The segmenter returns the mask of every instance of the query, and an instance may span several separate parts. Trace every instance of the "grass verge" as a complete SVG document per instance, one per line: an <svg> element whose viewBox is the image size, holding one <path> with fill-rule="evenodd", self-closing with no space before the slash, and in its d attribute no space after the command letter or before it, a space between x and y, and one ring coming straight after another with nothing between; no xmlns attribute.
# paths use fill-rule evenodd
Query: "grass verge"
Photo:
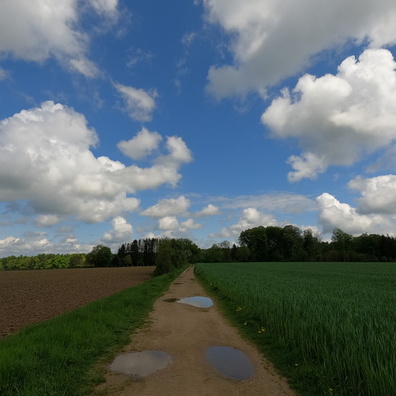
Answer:
<svg viewBox="0 0 396 396"><path fill-rule="evenodd" d="M88 394L103 378L93 375L91 369L96 362L128 343L130 334L143 323L154 303L163 293L174 279L182 272L183 268L161 276L153 278L141 284L69 312L47 322L27 327L15 335L6 338L0 342L0 396L74 396Z"/></svg>

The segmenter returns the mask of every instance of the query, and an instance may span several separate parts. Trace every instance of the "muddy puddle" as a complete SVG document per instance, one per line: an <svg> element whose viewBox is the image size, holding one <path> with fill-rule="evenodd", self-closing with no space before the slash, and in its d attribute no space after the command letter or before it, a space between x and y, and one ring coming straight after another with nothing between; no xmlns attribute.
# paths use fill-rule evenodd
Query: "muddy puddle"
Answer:
<svg viewBox="0 0 396 396"><path fill-rule="evenodd" d="M115 372L138 377L145 377L155 372L166 368L172 361L172 357L168 354L162 351L141 351L143 352L138 352L122 354L116 357L114 361L109 366L109 370Z"/></svg>
<svg viewBox="0 0 396 396"><path fill-rule="evenodd" d="M218 346L212 346L207 349L206 356L207 361L222 375L230 379L237 380L246 380L254 375L254 368L248 357L241 351L232 347Z"/></svg>
<svg viewBox="0 0 396 396"><path fill-rule="evenodd" d="M170 302L175 302L189 305L200 308L208 308L214 305L213 300L207 297L199 296L193 296L195 297L174 298L166 299L163 301Z"/></svg>

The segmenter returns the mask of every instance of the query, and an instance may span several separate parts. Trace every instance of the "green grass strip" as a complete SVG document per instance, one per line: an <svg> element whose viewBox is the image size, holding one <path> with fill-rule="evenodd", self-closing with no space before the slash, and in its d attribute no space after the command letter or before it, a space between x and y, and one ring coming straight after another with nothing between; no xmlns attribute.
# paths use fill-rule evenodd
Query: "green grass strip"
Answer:
<svg viewBox="0 0 396 396"><path fill-rule="evenodd" d="M89 304L44 323L27 327L17 334L6 338L0 342L0 395L5 396L17 395L28 396L73 396L87 394L104 378L92 376L92 367L100 360L119 349L130 341L130 334L141 325L151 310L155 300L159 298L181 271L177 270L171 273L153 278L137 286Z"/></svg>
<svg viewBox="0 0 396 396"><path fill-rule="evenodd" d="M395 394L396 384L396 288L396 267L393 263L225 263L221 264L197 264L194 269L198 279L210 293L216 297L221 308L246 338L250 339L288 380L300 395L381 396Z"/></svg>

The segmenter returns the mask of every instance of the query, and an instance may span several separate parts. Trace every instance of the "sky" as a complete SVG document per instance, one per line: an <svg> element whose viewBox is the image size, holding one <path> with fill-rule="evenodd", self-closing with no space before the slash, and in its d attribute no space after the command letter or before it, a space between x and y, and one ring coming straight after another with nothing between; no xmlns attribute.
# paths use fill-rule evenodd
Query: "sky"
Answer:
<svg viewBox="0 0 396 396"><path fill-rule="evenodd" d="M303 230L310 228L323 240L330 240L334 227L356 236L363 233L396 234L396 1L390 0L205 0L2 0L0 4L0 256L87 252L100 243L116 252L121 244L142 238L188 238L204 249L225 240L235 243L243 230L259 226L283 226L292 224Z"/></svg>

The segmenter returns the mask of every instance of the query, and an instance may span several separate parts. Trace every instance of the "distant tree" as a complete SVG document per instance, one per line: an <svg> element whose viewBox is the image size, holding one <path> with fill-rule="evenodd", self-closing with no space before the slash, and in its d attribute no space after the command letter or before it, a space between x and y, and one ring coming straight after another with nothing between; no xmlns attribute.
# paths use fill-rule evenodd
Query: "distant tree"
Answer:
<svg viewBox="0 0 396 396"><path fill-rule="evenodd" d="M75 254L71 254L70 257L69 266L73 268L80 267L85 267L86 255L82 253L77 253Z"/></svg>
<svg viewBox="0 0 396 396"><path fill-rule="evenodd" d="M113 255L110 248L103 245L98 245L93 248L91 252L87 254L86 260L89 265L96 267L103 267L110 266L113 256Z"/></svg>

